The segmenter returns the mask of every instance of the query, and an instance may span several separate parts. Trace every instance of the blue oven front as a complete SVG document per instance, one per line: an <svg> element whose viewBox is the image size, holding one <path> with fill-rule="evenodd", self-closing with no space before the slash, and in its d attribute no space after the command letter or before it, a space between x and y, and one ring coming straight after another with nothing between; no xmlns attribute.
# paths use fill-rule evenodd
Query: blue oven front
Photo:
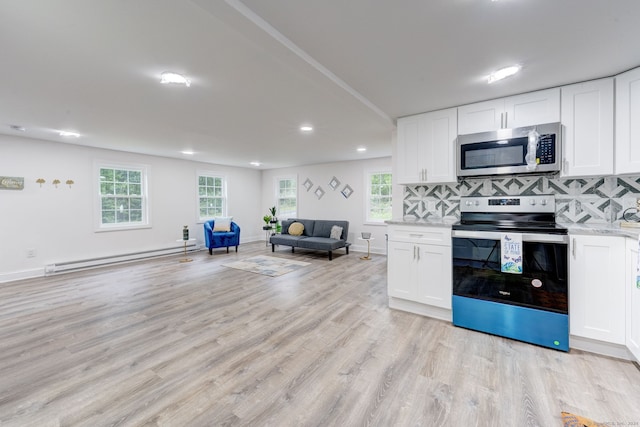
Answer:
<svg viewBox="0 0 640 427"><path fill-rule="evenodd" d="M453 273L453 293L452 308L454 325L565 351L569 349L568 288L568 236L559 234L527 233L522 234L522 274L505 273L501 271L501 233L453 229L452 233Z"/></svg>

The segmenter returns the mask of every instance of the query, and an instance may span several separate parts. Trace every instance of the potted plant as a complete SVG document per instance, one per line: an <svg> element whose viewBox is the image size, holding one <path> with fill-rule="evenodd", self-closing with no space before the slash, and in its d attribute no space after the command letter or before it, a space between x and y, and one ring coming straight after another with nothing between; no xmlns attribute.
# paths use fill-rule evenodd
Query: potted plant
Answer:
<svg viewBox="0 0 640 427"><path fill-rule="evenodd" d="M271 223L275 223L278 221L276 215L276 207L274 206L269 209L272 218L271 219Z"/></svg>

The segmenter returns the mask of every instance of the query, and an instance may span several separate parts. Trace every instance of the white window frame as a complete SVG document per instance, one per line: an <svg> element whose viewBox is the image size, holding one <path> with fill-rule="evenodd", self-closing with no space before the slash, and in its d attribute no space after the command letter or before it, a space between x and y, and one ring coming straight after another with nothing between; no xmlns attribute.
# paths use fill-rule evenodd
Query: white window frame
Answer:
<svg viewBox="0 0 640 427"><path fill-rule="evenodd" d="M277 177L276 176L274 185L275 189L275 195L276 215L279 220L283 220L289 218L298 218L299 205L298 184L298 180L297 175L290 175ZM295 212L293 214L287 213L283 214L281 211L280 202L281 197L280 190L280 182L287 180L293 180L294 182L293 188L295 196L296 208Z"/></svg>
<svg viewBox="0 0 640 427"><path fill-rule="evenodd" d="M203 223L217 216L226 217L228 210L228 203L227 190L228 184L226 175L218 172L210 171L201 171L196 172L196 223ZM212 178L217 179L221 179L222 183L222 211L221 215L202 217L200 213L200 182L200 177Z"/></svg>
<svg viewBox="0 0 640 427"><path fill-rule="evenodd" d="M366 192L364 196L365 200L365 224L372 225L386 225L385 221L392 219L393 214L392 210L393 202L393 179L392 170L388 169L378 169L374 170L365 171L365 177L364 177ZM392 180L389 186L389 195L391 202L389 208L389 217L382 219L370 218L371 208L371 200L372 192L371 177L374 175L381 175L383 174L387 174L391 175Z"/></svg>
<svg viewBox="0 0 640 427"><path fill-rule="evenodd" d="M94 162L94 175L95 201L94 205L95 223L95 231L99 232L151 228L149 188L149 166L144 164L138 164L122 162L104 161L99 160ZM103 198L101 192L102 185L101 172L102 169L109 169L133 171L140 172L140 195L142 199L141 204L141 222L103 223L103 211L102 206Z"/></svg>

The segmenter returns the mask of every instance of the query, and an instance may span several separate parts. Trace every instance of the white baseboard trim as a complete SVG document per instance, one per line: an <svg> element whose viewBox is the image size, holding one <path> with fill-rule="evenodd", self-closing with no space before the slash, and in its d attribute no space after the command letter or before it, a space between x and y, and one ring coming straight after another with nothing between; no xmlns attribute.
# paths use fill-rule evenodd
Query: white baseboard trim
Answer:
<svg viewBox="0 0 640 427"><path fill-rule="evenodd" d="M36 268L27 270L5 273L0 274L0 283L4 283L9 282L20 280L35 278L44 276L44 268L40 267L41 268Z"/></svg>
<svg viewBox="0 0 640 427"><path fill-rule="evenodd" d="M611 357L626 360L634 361L635 359L628 349L623 345L616 344L570 335L570 349L574 349L588 352Z"/></svg>
<svg viewBox="0 0 640 427"><path fill-rule="evenodd" d="M426 316L450 322L452 322L452 310L428 305L393 297L389 297L389 307L393 309L409 312L415 314Z"/></svg>

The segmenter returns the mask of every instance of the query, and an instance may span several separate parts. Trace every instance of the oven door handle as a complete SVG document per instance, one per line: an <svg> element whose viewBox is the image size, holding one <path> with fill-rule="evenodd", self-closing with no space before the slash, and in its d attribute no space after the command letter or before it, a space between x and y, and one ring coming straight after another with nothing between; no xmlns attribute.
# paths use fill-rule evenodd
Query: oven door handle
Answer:
<svg viewBox="0 0 640 427"><path fill-rule="evenodd" d="M569 244L569 235L537 233L518 233L522 235L522 241L538 242L559 243ZM498 232L479 231L461 230L452 230L452 238L464 238L492 240L501 240L502 233Z"/></svg>

